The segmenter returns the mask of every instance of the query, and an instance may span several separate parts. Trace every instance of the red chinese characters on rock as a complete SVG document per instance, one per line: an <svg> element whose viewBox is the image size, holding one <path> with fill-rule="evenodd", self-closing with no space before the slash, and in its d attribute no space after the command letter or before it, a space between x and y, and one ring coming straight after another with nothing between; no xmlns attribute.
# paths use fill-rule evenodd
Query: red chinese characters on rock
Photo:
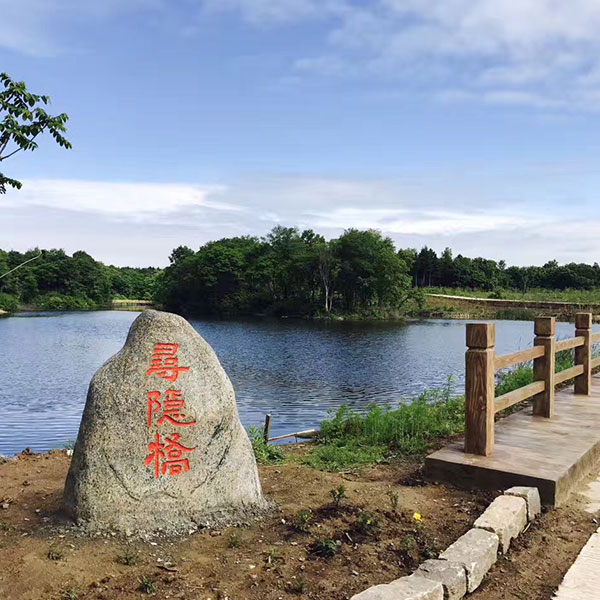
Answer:
<svg viewBox="0 0 600 600"><path fill-rule="evenodd" d="M186 421L186 415L182 412L184 408L185 403L182 397L182 392L178 390L167 390L164 395L163 402L160 401L161 393L157 391L148 392L147 397L147 407L148 427L151 427L154 416L162 409L162 415L157 421L157 425L161 425L166 422L179 426L187 427L195 425L197 421Z"/></svg>
<svg viewBox="0 0 600 600"><path fill-rule="evenodd" d="M171 344L157 343L155 346L150 367L146 372L147 375L155 375L160 378L173 382L177 380L180 372L185 372L189 371L189 367L179 367L177 355L178 348L178 344Z"/></svg>
<svg viewBox="0 0 600 600"><path fill-rule="evenodd" d="M155 478L159 478L160 474L164 475L168 472L170 476L178 475L185 471L190 471L189 458L181 458L185 452L193 452L196 448L188 448L179 443L180 437L179 433L173 433L165 438L167 443L162 443L160 433L155 433L155 440L148 445L148 450L150 453L146 458L144 464L147 466L154 465Z"/></svg>
<svg viewBox="0 0 600 600"><path fill-rule="evenodd" d="M163 475L175 476L190 470L189 458L184 458L185 453L191 453L196 450L180 443L181 437L179 433L174 432L163 436L158 431L154 435L154 440L149 443L147 448L148 454L144 461L146 467L154 466L154 477L158 479ZM147 427L170 425L177 427L189 427L196 425L196 421L188 419L185 413L185 401L180 390L170 389L162 394L158 391L151 391L147 393ZM179 367L177 354L178 344L157 343L154 348L150 368L145 372L148 376L152 375L172 382L176 381L180 373L189 371L189 367Z"/></svg>

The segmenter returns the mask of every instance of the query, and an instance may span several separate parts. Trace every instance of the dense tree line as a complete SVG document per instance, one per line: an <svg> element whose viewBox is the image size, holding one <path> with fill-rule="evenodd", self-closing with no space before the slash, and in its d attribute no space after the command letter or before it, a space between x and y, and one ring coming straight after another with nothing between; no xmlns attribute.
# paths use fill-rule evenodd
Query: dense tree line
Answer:
<svg viewBox="0 0 600 600"><path fill-rule="evenodd" d="M62 250L41 250L35 249L24 253L0 250L0 276L9 273L0 279L0 308L7 310L14 310L18 304L33 305L39 308L64 310L97 308L109 305L114 297L121 297L139 299L151 299L155 279L159 269L151 268L139 269L135 268L107 266L95 260L87 253L79 251L70 256ZM31 260L13 272L8 272L29 260Z"/></svg>
<svg viewBox="0 0 600 600"><path fill-rule="evenodd" d="M337 313L380 314L401 310L419 292L412 288L409 268L401 254L397 252L391 239L383 237L379 232L350 229L338 238L328 241L311 230L301 232L296 228L277 226L265 238L247 237L227 238L205 244L196 252L186 247L178 247L171 255L170 264L158 278L156 299L169 310L193 314L246 314L251 313L297 315L308 315Z"/></svg>
<svg viewBox="0 0 600 600"><path fill-rule="evenodd" d="M413 284L418 287L436 286L501 292L502 288L518 290L524 293L533 288L560 290L570 289L585 290L600 288L600 267L597 262L591 265L583 263L571 263L560 266L554 259L541 266L507 267L505 262L481 258L470 258L459 255L453 257L452 251L447 247L439 256L431 249L425 246L419 253L413 250L401 251L411 271Z"/></svg>
<svg viewBox="0 0 600 600"><path fill-rule="evenodd" d="M154 300L169 310L185 314L229 315L244 314L265 314L299 316L347 314L366 316L392 315L423 305L423 288L434 286L487 291L501 295L504 288L525 293L530 289L577 290L600 289L600 266L572 263L564 265L551 261L540 267L509 267L502 261L453 255L449 247L439 254L429 248L396 250L392 241L375 231L346 230L340 237L328 241L314 231L277 226L264 238L244 236L209 242L196 251L182 245L172 252L169 266L163 270L107 266L80 250L69 257L63 250L0 251L0 309L13 310L19 304L48 309L84 309L108 306L115 297ZM10 270L34 257L19 269L5 276Z"/></svg>

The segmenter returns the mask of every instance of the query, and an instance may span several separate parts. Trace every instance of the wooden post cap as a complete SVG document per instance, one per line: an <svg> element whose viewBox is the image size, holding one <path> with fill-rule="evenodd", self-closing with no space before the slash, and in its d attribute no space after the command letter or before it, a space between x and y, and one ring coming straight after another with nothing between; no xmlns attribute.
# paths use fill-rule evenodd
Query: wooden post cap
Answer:
<svg viewBox="0 0 600 600"><path fill-rule="evenodd" d="M534 327L534 331L535 335L542 336L555 336L555 317L546 316L542 316L535 319Z"/></svg>
<svg viewBox="0 0 600 600"><path fill-rule="evenodd" d="M576 329L591 329L592 325L592 313L584 312L580 312L575 314L575 325Z"/></svg>
<svg viewBox="0 0 600 600"><path fill-rule="evenodd" d="M495 346L495 325L487 323L469 323L466 327L466 343L469 348L485 349L490 348Z"/></svg>

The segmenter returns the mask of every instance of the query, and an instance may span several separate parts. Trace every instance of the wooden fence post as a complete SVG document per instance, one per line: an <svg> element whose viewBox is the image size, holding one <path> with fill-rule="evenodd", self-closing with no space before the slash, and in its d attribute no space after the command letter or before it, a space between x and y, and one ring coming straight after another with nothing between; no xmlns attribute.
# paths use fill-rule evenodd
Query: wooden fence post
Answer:
<svg viewBox="0 0 600 600"><path fill-rule="evenodd" d="M577 313L575 317L575 337L582 336L585 340L583 345L575 348L575 365L583 365L584 370L582 374L576 377L574 387L576 394L580 394L589 395L591 386L591 370L592 348L591 332L592 322L592 313Z"/></svg>
<svg viewBox="0 0 600 600"><path fill-rule="evenodd" d="M495 324L473 323L466 326L466 341L468 348L465 357L465 414L466 422L465 445L465 452L479 455L488 456L492 454L494 445L494 430L495 370Z"/></svg>
<svg viewBox="0 0 600 600"><path fill-rule="evenodd" d="M268 442L270 435L270 433L271 421L272 417L270 413L266 414L264 427L263 434L265 443L269 443Z"/></svg>
<svg viewBox="0 0 600 600"><path fill-rule="evenodd" d="M549 418L553 416L554 410L555 364L555 317L538 317L535 319L534 330L535 334L534 345L539 345L544 346L545 351L544 356L534 359L534 364L533 368L535 381L543 381L545 385L544 391L536 395L534 399L533 414Z"/></svg>

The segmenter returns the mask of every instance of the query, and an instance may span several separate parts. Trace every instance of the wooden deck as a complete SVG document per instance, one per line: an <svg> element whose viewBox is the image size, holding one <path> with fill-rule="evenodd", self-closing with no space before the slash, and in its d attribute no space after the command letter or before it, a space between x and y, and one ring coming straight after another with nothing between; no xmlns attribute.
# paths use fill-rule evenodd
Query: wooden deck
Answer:
<svg viewBox="0 0 600 600"><path fill-rule="evenodd" d="M454 484L458 486L493 489L505 489L514 485L529 485L538 487L544 504L559 505L565 501L571 491L592 469L600 459L600 374L592 377L591 395L575 395L572 387L555 393L555 415L549 419L532 415L531 407L497 421L495 427L495 445L493 454L488 457L464 453L464 442L454 443L428 456L424 465L429 478Z"/></svg>

